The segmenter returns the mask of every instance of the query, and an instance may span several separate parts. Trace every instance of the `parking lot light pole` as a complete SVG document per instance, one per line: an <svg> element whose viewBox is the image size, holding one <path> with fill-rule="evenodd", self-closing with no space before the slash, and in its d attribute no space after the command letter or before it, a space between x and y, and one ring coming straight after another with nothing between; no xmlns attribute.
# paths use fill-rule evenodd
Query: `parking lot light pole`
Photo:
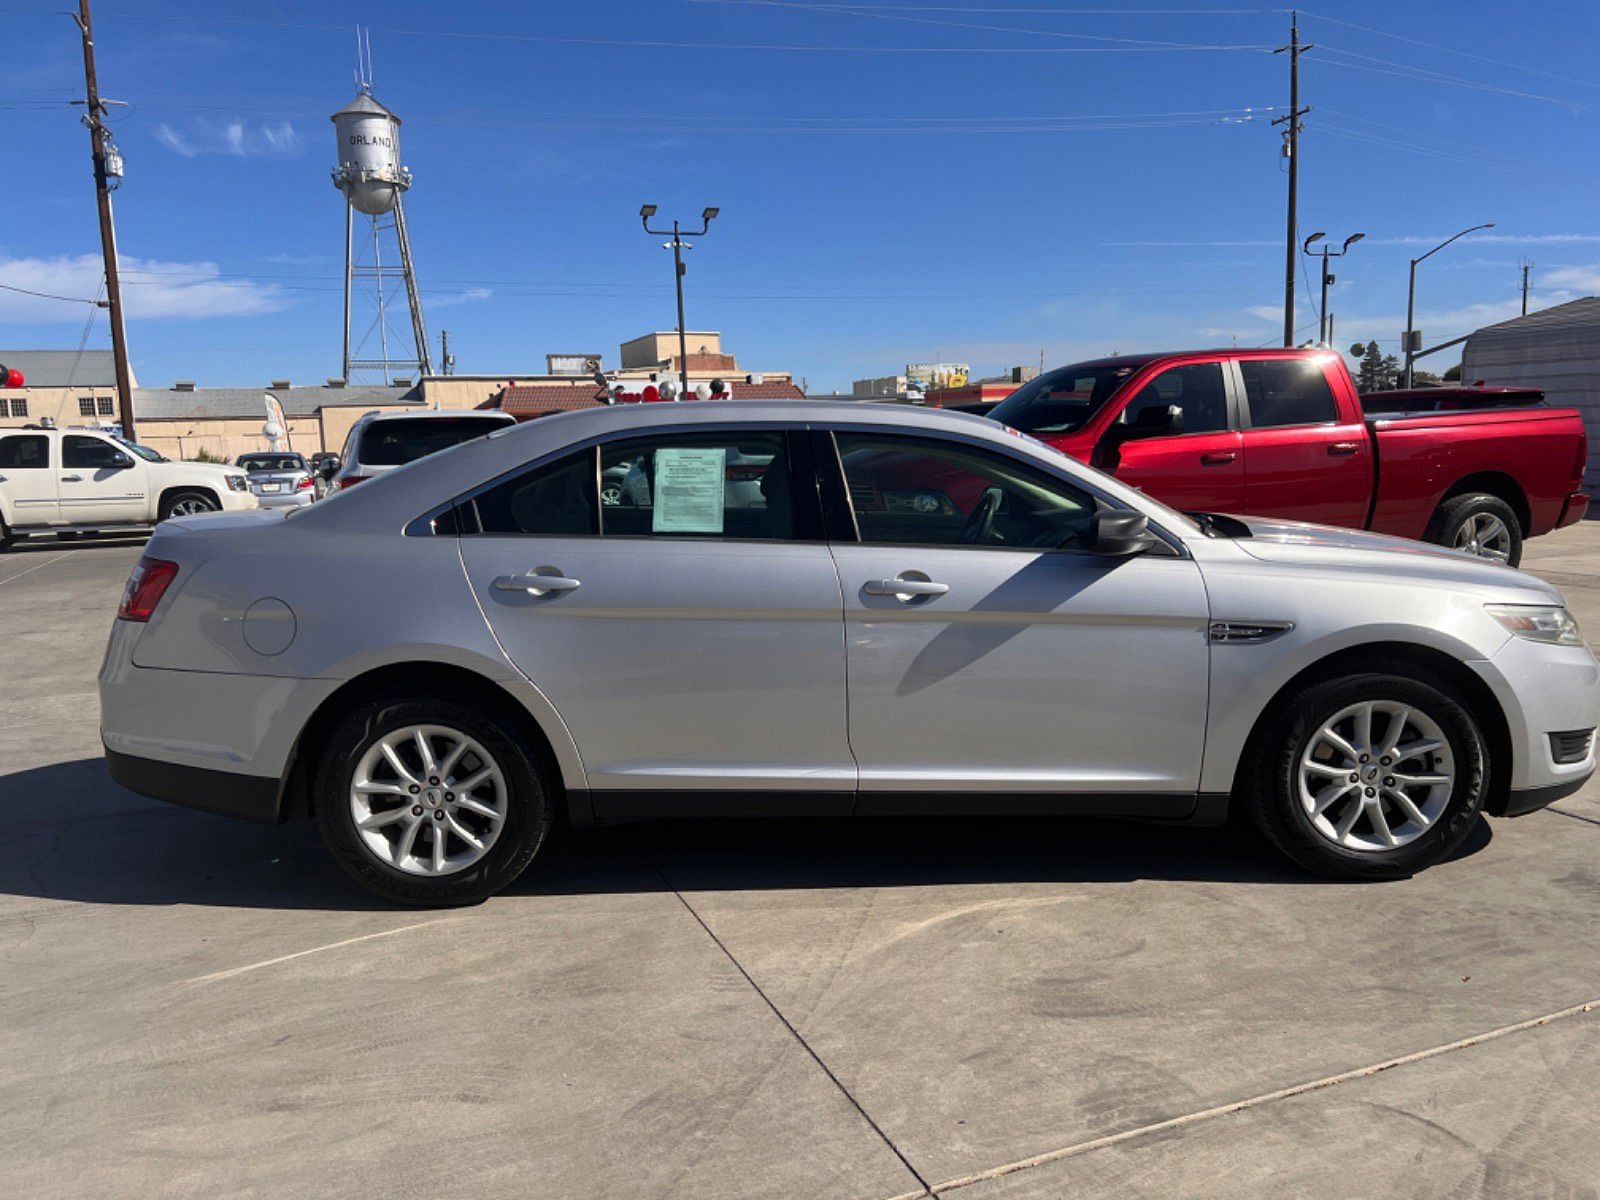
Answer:
<svg viewBox="0 0 1600 1200"><path fill-rule="evenodd" d="M645 204L640 208L640 215L645 232L653 236L671 236L672 240L662 246L673 250L677 308L680 372L680 399L689 395L689 384L687 364L685 313L683 291L683 279L686 269L682 257L682 250L694 248L685 239L703 236L708 232L710 221L719 214L720 208L709 206L703 210L701 231L683 231L678 220L674 220L672 230L650 229L649 220L657 211L657 205Z"/></svg>
<svg viewBox="0 0 1600 1200"><path fill-rule="evenodd" d="M1325 241L1320 249L1321 265L1321 298L1319 312L1319 345L1325 348L1330 346L1332 338L1332 324L1328 311L1328 295L1330 286L1336 279L1329 271L1329 258L1344 256L1354 243L1364 238L1364 233L1355 233L1344 240L1340 250L1334 252ZM1318 231L1306 239L1302 247L1303 252L1310 254L1312 244L1324 238L1326 233Z"/></svg>
<svg viewBox="0 0 1600 1200"><path fill-rule="evenodd" d="M1468 233L1495 227L1493 222L1487 222L1464 229L1437 245L1421 256L1410 260L1407 321L1405 337L1404 388L1409 389L1413 386L1414 364L1417 349L1414 325L1414 311L1416 272L1418 264Z"/></svg>

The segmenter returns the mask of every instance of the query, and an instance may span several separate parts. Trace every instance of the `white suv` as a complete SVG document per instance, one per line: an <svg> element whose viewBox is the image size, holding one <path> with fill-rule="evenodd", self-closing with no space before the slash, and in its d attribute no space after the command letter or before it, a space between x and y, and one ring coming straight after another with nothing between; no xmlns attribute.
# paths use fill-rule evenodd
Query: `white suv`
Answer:
<svg viewBox="0 0 1600 1200"><path fill-rule="evenodd" d="M412 412L370 412L363 415L351 429L342 454L327 477L335 489L344 489L362 481L501 428L517 424L515 418L500 411L424 410Z"/></svg>
<svg viewBox="0 0 1600 1200"><path fill-rule="evenodd" d="M243 472L233 467L191 462L173 462L154 451L93 430L26 428L0 430L0 548L28 534L50 532L66 533L149 527L168 517L258 507Z"/></svg>

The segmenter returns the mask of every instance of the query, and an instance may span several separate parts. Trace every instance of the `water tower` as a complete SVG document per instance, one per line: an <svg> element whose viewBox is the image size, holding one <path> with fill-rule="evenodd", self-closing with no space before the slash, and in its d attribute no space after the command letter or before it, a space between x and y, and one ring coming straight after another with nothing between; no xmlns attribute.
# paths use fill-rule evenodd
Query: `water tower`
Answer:
<svg viewBox="0 0 1600 1200"><path fill-rule="evenodd" d="M402 197L411 184L411 174L401 163L399 148L400 118L372 97L369 83L361 79L355 99L332 116L338 142L338 164L332 173L333 182L346 198L344 351L342 377L352 383L380 378L385 384L400 376L413 377L432 373L422 308L415 278ZM388 309L401 281L405 286L411 325L410 340L390 326Z"/></svg>

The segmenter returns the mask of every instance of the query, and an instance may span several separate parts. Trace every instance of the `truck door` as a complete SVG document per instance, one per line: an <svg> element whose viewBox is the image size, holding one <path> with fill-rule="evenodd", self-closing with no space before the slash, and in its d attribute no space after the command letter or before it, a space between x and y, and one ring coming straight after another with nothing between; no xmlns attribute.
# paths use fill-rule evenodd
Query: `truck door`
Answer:
<svg viewBox="0 0 1600 1200"><path fill-rule="evenodd" d="M1098 462L1121 480L1182 511L1243 512L1245 508L1245 473L1239 433L1231 426L1223 363L1213 361L1176 365L1158 374L1136 392L1099 441ZM1176 408L1182 419L1169 423L1166 417Z"/></svg>
<svg viewBox="0 0 1600 1200"><path fill-rule="evenodd" d="M149 521L151 504L147 484L147 470L143 462L110 439L97 435L68 433L62 436L62 461L58 477L61 517L67 524L82 525L137 523Z"/></svg>
<svg viewBox="0 0 1600 1200"><path fill-rule="evenodd" d="M1336 368L1331 355L1302 355L1276 358L1242 358L1233 360L1245 401L1241 411L1244 479L1244 512L1353 528L1363 528L1371 496L1373 472L1370 439L1353 395L1345 400L1356 411L1348 413L1336 398L1328 372Z"/></svg>
<svg viewBox="0 0 1600 1200"><path fill-rule="evenodd" d="M56 476L50 461L50 436L44 433L10 432L0 437L0 492L5 498L4 510L6 523L17 528L52 524L60 521Z"/></svg>

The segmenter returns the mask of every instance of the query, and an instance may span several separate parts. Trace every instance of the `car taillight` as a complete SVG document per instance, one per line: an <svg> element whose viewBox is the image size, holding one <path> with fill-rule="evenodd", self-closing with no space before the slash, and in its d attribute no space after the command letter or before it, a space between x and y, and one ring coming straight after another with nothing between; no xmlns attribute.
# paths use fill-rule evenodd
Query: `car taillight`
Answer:
<svg viewBox="0 0 1600 1200"><path fill-rule="evenodd" d="M296 486L296 490L309 490L314 486L313 481L310 477L304 477L297 482Z"/></svg>
<svg viewBox="0 0 1600 1200"><path fill-rule="evenodd" d="M339 486L341 490L349 488L360 482L364 481L367 477L357 475L345 476L339 480Z"/></svg>
<svg viewBox="0 0 1600 1200"><path fill-rule="evenodd" d="M121 619L138 622L147 622L166 591L178 574L179 565L170 561L145 557L140 559L128 580L117 615Z"/></svg>

